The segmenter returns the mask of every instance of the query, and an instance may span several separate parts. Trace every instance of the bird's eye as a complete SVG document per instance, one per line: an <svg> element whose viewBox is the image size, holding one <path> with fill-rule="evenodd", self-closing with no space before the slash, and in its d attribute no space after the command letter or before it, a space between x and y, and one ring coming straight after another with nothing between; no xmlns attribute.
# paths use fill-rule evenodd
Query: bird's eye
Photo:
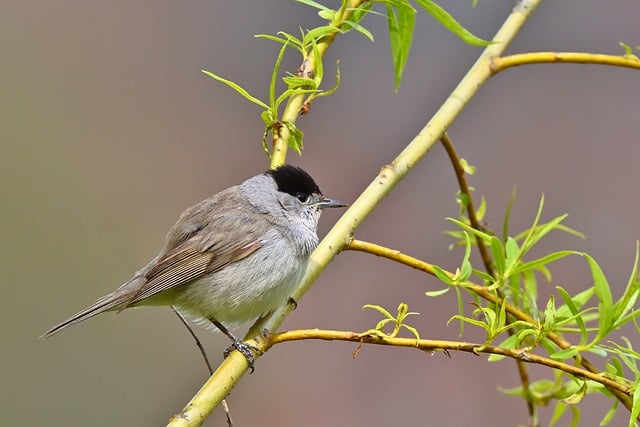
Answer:
<svg viewBox="0 0 640 427"><path fill-rule="evenodd" d="M302 193L298 193L297 192L296 197L300 202L305 203L309 200L309 195L307 194Z"/></svg>

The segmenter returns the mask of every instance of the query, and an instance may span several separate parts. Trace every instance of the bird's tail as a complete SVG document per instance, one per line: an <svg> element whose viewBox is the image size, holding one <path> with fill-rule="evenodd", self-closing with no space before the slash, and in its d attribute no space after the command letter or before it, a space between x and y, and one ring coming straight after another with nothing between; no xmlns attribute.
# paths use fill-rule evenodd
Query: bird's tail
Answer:
<svg viewBox="0 0 640 427"><path fill-rule="evenodd" d="M54 326L39 337L41 339L46 339L56 334L62 330L104 312L116 309L125 309L131 298L132 293L135 288L136 282L139 277L135 277L111 293L100 298L95 303Z"/></svg>

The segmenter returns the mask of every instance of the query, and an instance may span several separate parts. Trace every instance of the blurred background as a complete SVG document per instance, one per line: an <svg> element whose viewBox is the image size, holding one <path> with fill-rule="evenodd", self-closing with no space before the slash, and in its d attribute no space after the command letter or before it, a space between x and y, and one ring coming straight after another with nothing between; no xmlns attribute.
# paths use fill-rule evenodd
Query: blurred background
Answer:
<svg viewBox="0 0 640 427"><path fill-rule="evenodd" d="M44 342L36 339L44 330L118 286L159 251L166 231L185 207L269 167L260 143L263 127L258 108L199 71L206 68L235 81L263 100L279 45L252 37L256 33L295 32L322 24L315 11L292 1L53 1L0 1L0 117L1 265L3 349L0 353L0 412L5 425L126 426L160 426L183 407L208 376L190 336L168 308L148 308L100 316ZM627 281L640 231L636 185L640 127L639 72L591 65L537 65L509 70L488 81L449 130L461 156L479 168L469 183L488 200L488 225L499 229L513 187L519 187L511 228L517 232L532 222L541 194L546 196L544 220L568 212L567 224L587 234L586 241L557 232L542 242L539 253L569 248L588 252L599 261L618 297ZM515 426L527 423L525 403L498 390L519 385L515 366L511 361L494 363L463 353L430 356L417 351L368 346L353 360L354 344L310 341L277 346L257 362L255 374L245 376L228 399L237 425L312 426L341 425L370 426ZM288 160L310 171L327 196L352 201L373 178L416 135L482 51L466 45L421 11L402 87L395 94L385 19L371 15L364 24L377 36L374 44L356 33L338 39L325 60L326 86L332 86L336 59L341 60L342 85L333 96L316 101L310 114L298 122L306 137L303 158L291 153ZM361 253L343 253L332 263L285 322L283 328L331 328L360 331L372 327L380 319L376 312L360 310L365 303L379 304L393 310L402 301L422 315L409 319L425 339L458 339L458 326L445 324L456 308L453 295L428 300L423 292L443 288L434 278ZM386 245L454 270L463 252L449 249L445 218L457 215L455 178L443 149L437 145L357 231L357 237ZM619 41L638 46L640 3L623 0L569 0L543 3L508 52L550 50L622 54ZM513 7L513 1L483 0L473 9L469 0L445 1L448 10L475 33L489 39ZM553 283L541 283L541 294L548 295L558 284L576 292L592 284L586 262L576 258L555 263ZM588 396L581 406L583 425L597 425L608 409L608 399ZM216 364L228 342L223 336L199 332ZM324 235L341 212L326 212L319 231ZM300 59L290 54L282 68L295 73ZM225 425L219 409L204 425ZM463 340L482 340L484 336L468 327ZM533 380L551 375L544 369L531 369ZM622 409L612 424L625 425L627 415ZM542 411L543 424L548 423L552 407Z"/></svg>

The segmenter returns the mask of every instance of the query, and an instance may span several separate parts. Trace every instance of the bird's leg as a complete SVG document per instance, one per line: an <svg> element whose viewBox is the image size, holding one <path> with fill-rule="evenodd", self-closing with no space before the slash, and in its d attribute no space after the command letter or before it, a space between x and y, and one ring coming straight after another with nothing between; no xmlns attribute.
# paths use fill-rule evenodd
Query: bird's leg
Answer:
<svg viewBox="0 0 640 427"><path fill-rule="evenodd" d="M244 356L248 363L250 367L252 372L255 370L254 365L255 357L253 352L259 352L261 351L257 348L244 342L229 332L225 326L215 319L211 318L209 320L225 335L232 340L232 345L223 351L224 358L227 358L231 351L236 350L240 352Z"/></svg>
<svg viewBox="0 0 640 427"><path fill-rule="evenodd" d="M213 369L209 361L208 357L204 348L199 339L185 318L178 310L175 306L171 306L171 308L181 321L184 326L186 327L190 334L194 339L199 350L205 362L207 368L210 374L213 375Z"/></svg>

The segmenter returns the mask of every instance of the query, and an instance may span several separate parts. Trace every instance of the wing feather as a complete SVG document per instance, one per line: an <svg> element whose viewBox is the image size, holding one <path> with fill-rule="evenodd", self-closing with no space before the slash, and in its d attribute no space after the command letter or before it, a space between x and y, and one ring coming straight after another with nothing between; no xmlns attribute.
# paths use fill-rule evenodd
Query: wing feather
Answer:
<svg viewBox="0 0 640 427"><path fill-rule="evenodd" d="M250 255L262 246L262 242L253 236L244 236L245 238L238 241L228 241L229 232L218 235L215 244L201 245L202 236L206 234L207 227L176 246L158 259L154 265L145 273L146 282L130 300L128 306L211 273L215 272L227 265L238 261ZM207 236L210 241L211 236Z"/></svg>

